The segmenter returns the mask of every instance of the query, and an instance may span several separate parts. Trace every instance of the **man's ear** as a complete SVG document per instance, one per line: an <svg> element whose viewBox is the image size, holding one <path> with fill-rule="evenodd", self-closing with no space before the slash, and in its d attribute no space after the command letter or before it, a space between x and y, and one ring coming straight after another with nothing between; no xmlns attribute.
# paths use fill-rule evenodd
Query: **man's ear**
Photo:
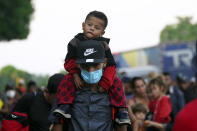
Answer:
<svg viewBox="0 0 197 131"><path fill-rule="evenodd" d="M107 65L107 58L105 58L103 67L105 68Z"/></svg>

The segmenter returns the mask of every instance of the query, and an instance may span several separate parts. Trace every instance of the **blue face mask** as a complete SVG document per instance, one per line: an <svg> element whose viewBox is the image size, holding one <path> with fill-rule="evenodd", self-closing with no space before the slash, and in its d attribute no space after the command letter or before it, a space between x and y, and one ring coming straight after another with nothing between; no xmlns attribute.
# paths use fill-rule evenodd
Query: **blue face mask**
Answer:
<svg viewBox="0 0 197 131"><path fill-rule="evenodd" d="M102 68L100 69L95 71L89 72L85 70L81 70L81 75L84 81L89 84L93 84L98 83L102 76Z"/></svg>

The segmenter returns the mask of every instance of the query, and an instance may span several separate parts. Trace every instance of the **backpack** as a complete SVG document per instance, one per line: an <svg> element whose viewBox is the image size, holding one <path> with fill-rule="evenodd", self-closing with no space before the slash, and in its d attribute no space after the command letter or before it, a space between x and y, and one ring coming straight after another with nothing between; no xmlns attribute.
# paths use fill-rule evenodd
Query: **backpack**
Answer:
<svg viewBox="0 0 197 131"><path fill-rule="evenodd" d="M28 114L26 113L17 112L13 112L7 116L6 119L5 118L2 122L2 126L0 130L1 131L29 131L28 116ZM33 101L36 95L36 93L32 93L32 94L28 103L28 109L30 109L31 105L31 104Z"/></svg>

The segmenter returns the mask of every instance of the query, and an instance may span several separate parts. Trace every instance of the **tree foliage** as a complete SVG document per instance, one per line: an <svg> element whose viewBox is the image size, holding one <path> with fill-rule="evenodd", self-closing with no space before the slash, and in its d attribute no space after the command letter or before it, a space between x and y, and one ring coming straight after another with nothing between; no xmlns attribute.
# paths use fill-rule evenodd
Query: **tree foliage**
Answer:
<svg viewBox="0 0 197 131"><path fill-rule="evenodd" d="M193 41L197 39L197 23L192 23L192 17L177 17L178 21L178 23L176 24L166 25L162 31L161 30L160 37L160 42L163 43L178 42L189 41Z"/></svg>
<svg viewBox="0 0 197 131"><path fill-rule="evenodd" d="M0 0L0 41L5 40L22 39L28 38L27 37L30 31L29 27L30 19L31 21L31 16L34 10L32 5L31 0Z"/></svg>
<svg viewBox="0 0 197 131"><path fill-rule="evenodd" d="M16 87L16 81L19 77L20 78L24 79L26 83L31 80L34 80L37 84L39 87L44 86L48 85L47 84L47 83L49 76L47 75L43 76L41 75L37 75L31 74L22 70L17 69L13 66L11 65L10 65L3 67L0 71L0 90L4 90L4 89L7 83L8 84L9 84L15 87Z"/></svg>

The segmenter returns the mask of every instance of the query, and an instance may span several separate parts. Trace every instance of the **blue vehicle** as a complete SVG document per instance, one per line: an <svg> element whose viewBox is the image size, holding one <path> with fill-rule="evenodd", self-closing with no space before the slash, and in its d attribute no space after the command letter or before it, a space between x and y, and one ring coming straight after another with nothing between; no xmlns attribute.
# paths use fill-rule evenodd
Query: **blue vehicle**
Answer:
<svg viewBox="0 0 197 131"><path fill-rule="evenodd" d="M174 80L179 72L190 79L192 78L197 71L196 66L197 68L196 61L196 46L195 42L189 42L187 43L180 43L164 44L160 44L156 46L148 48L140 49L131 51L116 53L114 55L115 60L117 64L117 70L120 72L126 69L127 72L124 72L130 75L131 76L138 75L138 77L142 71L148 66L153 66L158 68L160 70L157 72L169 72ZM136 69L137 68L140 68L141 72L140 73L139 69L137 74ZM131 74L134 73L135 71L135 74Z"/></svg>

